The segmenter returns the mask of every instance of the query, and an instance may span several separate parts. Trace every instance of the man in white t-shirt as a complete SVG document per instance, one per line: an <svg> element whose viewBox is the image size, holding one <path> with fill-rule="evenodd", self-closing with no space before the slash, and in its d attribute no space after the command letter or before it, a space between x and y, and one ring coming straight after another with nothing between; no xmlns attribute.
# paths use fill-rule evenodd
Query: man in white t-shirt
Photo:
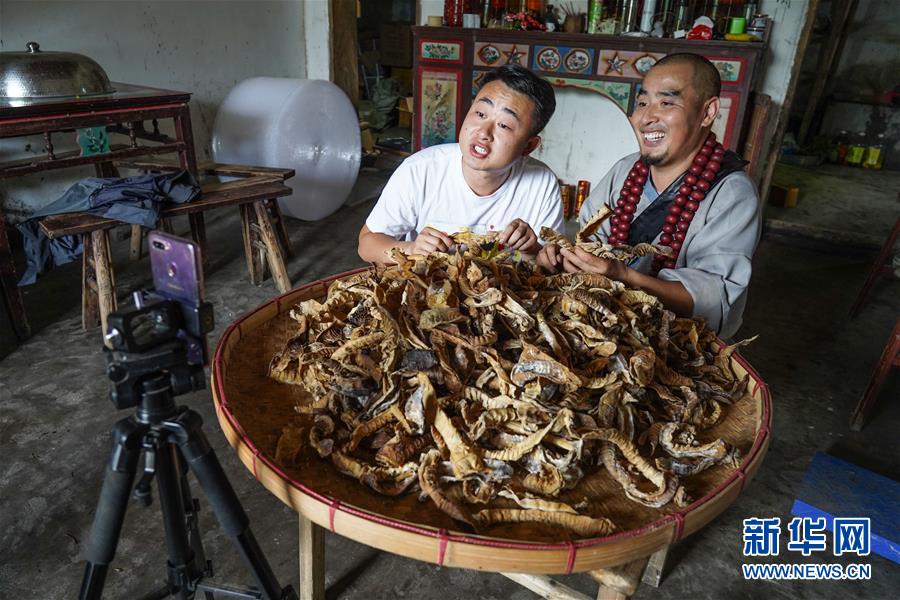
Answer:
<svg viewBox="0 0 900 600"><path fill-rule="evenodd" d="M445 144L425 149L407 158L393 174L359 234L358 254L366 261L382 263L389 262L384 252L396 247L408 253L425 253L448 250L453 244L450 234L466 228L475 233L500 232L499 242L506 247L534 254L542 248L535 232L545 225L561 232L563 217L556 175L544 164L528 155L540 144L540 133L555 110L554 92L550 84L519 65L506 65L488 73L462 125L458 144Z"/></svg>

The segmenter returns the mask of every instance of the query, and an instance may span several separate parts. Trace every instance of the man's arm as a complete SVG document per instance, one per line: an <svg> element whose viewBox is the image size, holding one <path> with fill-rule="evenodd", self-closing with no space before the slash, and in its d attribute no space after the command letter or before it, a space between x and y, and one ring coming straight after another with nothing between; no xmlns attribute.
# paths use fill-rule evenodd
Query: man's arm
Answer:
<svg viewBox="0 0 900 600"><path fill-rule="evenodd" d="M423 228L414 241L399 241L392 237L385 234L371 231L367 225L363 225L358 238L358 254L363 260L381 265L394 263L385 255L391 248L398 248L408 254L427 254L433 252L446 252L453 244L453 240L445 233L430 227Z"/></svg>
<svg viewBox="0 0 900 600"><path fill-rule="evenodd" d="M399 241L385 234L370 231L367 225L363 225L359 233L358 240L358 254L365 261L375 263L379 265L390 264L385 252L395 247L405 250L412 244L411 242Z"/></svg>
<svg viewBox="0 0 900 600"><path fill-rule="evenodd" d="M665 281L630 268L620 261L603 259L595 256L579 248L572 250L563 249L559 251L563 264L564 269L568 272L588 272L602 274L612 279L620 281L629 287L643 290L659 298L664 306L679 316L688 317L693 314L694 306L693 298L684 286L678 281Z"/></svg>

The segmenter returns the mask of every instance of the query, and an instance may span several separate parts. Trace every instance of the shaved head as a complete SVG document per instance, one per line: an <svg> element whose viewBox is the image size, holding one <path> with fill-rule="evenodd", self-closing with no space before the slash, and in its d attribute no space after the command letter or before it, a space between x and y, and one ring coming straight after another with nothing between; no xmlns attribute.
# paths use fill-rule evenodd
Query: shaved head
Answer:
<svg viewBox="0 0 900 600"><path fill-rule="evenodd" d="M677 53L667 55L656 63L651 70L661 66L688 65L693 69L692 84L698 95L701 103L706 102L709 98L721 96L721 79L718 71L711 61L702 56L692 53Z"/></svg>

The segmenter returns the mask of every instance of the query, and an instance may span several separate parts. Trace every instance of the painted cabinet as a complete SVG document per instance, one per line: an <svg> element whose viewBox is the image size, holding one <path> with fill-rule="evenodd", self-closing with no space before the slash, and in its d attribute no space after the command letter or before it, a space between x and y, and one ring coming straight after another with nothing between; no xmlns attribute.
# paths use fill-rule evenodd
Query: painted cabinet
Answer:
<svg viewBox="0 0 900 600"><path fill-rule="evenodd" d="M739 150L751 100L750 95L759 79L761 63L765 53L765 44L715 41L696 41L599 35L531 32L485 29L469 29L442 27L414 27L415 115L413 130L413 150L456 140L458 130L485 73L495 67L516 62L544 76L553 86L577 88L607 96L628 115L632 110L643 74L665 55L678 52L693 52L705 56L716 65L722 78L721 111L713 130L728 148Z"/></svg>

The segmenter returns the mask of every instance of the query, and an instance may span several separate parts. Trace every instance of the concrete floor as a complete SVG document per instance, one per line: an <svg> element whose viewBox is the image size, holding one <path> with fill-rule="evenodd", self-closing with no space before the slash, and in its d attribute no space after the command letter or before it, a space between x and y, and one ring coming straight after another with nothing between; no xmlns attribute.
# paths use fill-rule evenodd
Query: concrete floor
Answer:
<svg viewBox="0 0 900 600"><path fill-rule="evenodd" d="M872 255L847 254L832 246L830 254L763 240L755 260L756 269L741 336L761 336L743 353L771 387L775 405L773 441L763 465L743 496L714 522L676 547L668 576L658 590L642 587L635 598L889 598L900 589L900 567L874 554L862 561L872 564L871 582L745 582L741 575L741 520L750 517L781 517L784 523L806 468L814 452L831 452L900 480L900 454L896 440L900 418L900 382L895 372L882 394L882 404L873 422L860 434L848 430L848 419L900 309L900 280L883 280L862 315L850 322L845 315L871 263ZM25 293L36 331L35 337L0 360L0 507L0 598L68 598L76 595L83 569L83 551L108 454L110 426L128 413L116 411L108 400L99 330L81 331L76 264L58 270ZM328 598L524 599L536 596L499 575L439 567L384 553L327 533L326 581ZM295 515L266 491L236 459L217 426L207 390L178 398L202 414L206 431L250 517L253 529L281 582L297 583L297 536ZM364 201L317 223L288 222L296 256L287 267L295 285L359 266L355 235L373 203ZM275 294L271 281L258 288L248 284L238 233L237 210L209 225L210 252L206 292L215 305L217 325L211 339L213 345L229 322ZM108 578L106 598L136 598L155 587L165 575L165 551L157 502L149 508L130 505L117 556ZM208 509L201 513L207 557L214 560L220 580L249 583L249 575ZM122 293L149 283L148 262L127 263L127 243L116 243L117 282ZM595 595L597 587L587 575L559 578L584 593ZM778 562L803 562L799 554L783 552ZM823 554L810 562L846 562Z"/></svg>
<svg viewBox="0 0 900 600"><path fill-rule="evenodd" d="M887 236L900 213L900 171L886 170L876 171L832 164L806 167L777 163L772 182L782 185L799 187L800 192L797 206L789 208L766 205L764 213L767 229L789 235L802 236L832 243L837 241L863 248L878 248Z"/></svg>

